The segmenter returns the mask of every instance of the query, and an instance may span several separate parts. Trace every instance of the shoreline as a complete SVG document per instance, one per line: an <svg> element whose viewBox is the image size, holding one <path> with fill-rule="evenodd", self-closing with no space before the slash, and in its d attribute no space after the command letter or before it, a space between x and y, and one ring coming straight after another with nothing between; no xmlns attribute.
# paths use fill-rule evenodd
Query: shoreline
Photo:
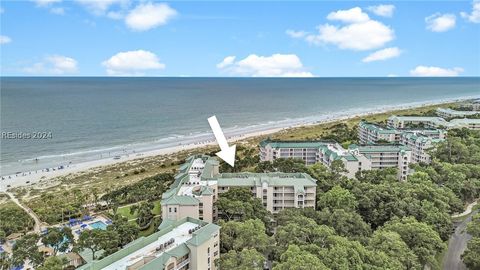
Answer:
<svg viewBox="0 0 480 270"><path fill-rule="evenodd" d="M182 144L175 146L156 149L130 154L126 154L119 156L93 160L77 163L73 163L66 165L62 165L62 169L56 168L52 168L47 171L45 169L41 170L23 172L19 175L14 174L10 175L2 176L3 180L0 180L0 191L6 191L9 189L25 186L32 186L42 181L54 180L54 178L88 171L93 169L145 158L173 154L187 150L191 150L203 147L216 145L216 141L203 139L187 144ZM363 112L359 112L352 114L345 113L327 117L321 120L311 121L305 120L305 122L300 121L296 124L292 124L281 127L268 128L263 130L227 135L228 142L234 142L272 134L282 131L302 127L312 126L347 120L364 116L368 116L402 110L418 108L468 100L473 97L465 97L459 98L404 104L393 106L385 106L375 109L367 109Z"/></svg>

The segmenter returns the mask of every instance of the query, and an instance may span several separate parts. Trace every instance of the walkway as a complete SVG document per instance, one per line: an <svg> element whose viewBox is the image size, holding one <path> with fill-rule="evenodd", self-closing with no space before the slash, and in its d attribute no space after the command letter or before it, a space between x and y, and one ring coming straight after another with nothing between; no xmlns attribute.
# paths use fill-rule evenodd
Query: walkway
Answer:
<svg viewBox="0 0 480 270"><path fill-rule="evenodd" d="M26 213L32 217L35 222L34 229L33 231L36 233L40 233L41 231L41 222L39 218L31 209L26 206L22 205L18 199L11 193L9 192L5 192L10 198L10 199L26 212Z"/></svg>

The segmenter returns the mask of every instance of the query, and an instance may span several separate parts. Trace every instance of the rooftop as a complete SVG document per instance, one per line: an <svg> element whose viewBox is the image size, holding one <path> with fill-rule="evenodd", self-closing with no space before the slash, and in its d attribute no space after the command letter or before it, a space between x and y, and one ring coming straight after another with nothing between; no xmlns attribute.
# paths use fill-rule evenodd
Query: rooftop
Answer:
<svg viewBox="0 0 480 270"><path fill-rule="evenodd" d="M408 151L412 150L408 147L401 144L385 144L365 145L359 145L353 144L349 146L349 149L353 150L357 150L358 149L360 153L385 152L395 152Z"/></svg>
<svg viewBox="0 0 480 270"><path fill-rule="evenodd" d="M438 108L437 111L439 113L446 113L452 115L460 116L471 115L479 114L480 112L476 111L461 111L453 110L449 108Z"/></svg>
<svg viewBox="0 0 480 270"><path fill-rule="evenodd" d="M327 144L335 143L336 142L330 140L314 141L287 141L273 140L267 139L260 142L260 147L266 147L264 146L269 145L273 148L318 148Z"/></svg>
<svg viewBox="0 0 480 270"><path fill-rule="evenodd" d="M212 234L219 230L219 226L188 217L177 221L169 221L164 223L159 227L159 231L147 237L142 237L130 243L122 249L100 260L93 261L79 268L85 270L98 270L102 269L123 270L130 266L135 265L139 269L163 269L164 264L171 256L180 257L189 253L189 246L197 246L211 238Z"/></svg>
<svg viewBox="0 0 480 270"><path fill-rule="evenodd" d="M363 121L359 123L359 127L360 126L364 128L378 133L387 134L395 134L397 131L395 129L383 127L376 124L370 123Z"/></svg>
<svg viewBox="0 0 480 270"><path fill-rule="evenodd" d="M270 186L293 186L297 192L304 192L304 187L313 187L317 185L315 180L310 175L303 173L223 173L218 176L218 187L227 186L244 186L248 187L255 186L257 187L265 185Z"/></svg>

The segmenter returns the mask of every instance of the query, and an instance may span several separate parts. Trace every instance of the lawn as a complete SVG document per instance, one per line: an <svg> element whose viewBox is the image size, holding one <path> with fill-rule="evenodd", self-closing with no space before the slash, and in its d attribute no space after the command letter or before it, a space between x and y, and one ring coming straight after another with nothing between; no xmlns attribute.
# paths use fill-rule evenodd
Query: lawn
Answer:
<svg viewBox="0 0 480 270"><path fill-rule="evenodd" d="M137 218L137 214L136 212L132 214L130 212L131 207L133 204L127 206L121 207L118 208L117 213L125 217L129 220L132 220ZM152 211L152 213L156 216L161 214L161 209L160 200L159 200L152 202L154 203L154 207Z"/></svg>

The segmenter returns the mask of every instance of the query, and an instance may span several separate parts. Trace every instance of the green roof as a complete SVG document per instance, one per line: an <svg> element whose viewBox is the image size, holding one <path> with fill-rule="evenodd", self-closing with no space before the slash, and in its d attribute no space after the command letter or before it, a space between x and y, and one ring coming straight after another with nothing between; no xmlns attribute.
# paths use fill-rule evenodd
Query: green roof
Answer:
<svg viewBox="0 0 480 270"><path fill-rule="evenodd" d="M397 130L390 128L381 127L381 126L363 121L359 123L359 126L369 130L373 131L377 133L386 134L393 134L397 133Z"/></svg>
<svg viewBox="0 0 480 270"><path fill-rule="evenodd" d="M188 247L184 242L173 249L169 251L163 253L162 255L139 268L139 270L153 270L164 269L166 265L165 265L168 260L172 257L179 258L189 254L189 249Z"/></svg>
<svg viewBox="0 0 480 270"><path fill-rule="evenodd" d="M261 147L266 147L264 146L269 145L273 148L318 148L326 144L332 143L334 142L330 140L318 141L276 141L267 139L267 140L262 141L260 144Z"/></svg>
<svg viewBox="0 0 480 270"><path fill-rule="evenodd" d="M310 175L303 173L224 173L219 175L217 179L217 184L219 187L226 186L224 187L234 186L232 187L241 186L249 187L254 186L262 186L263 183L266 183L270 186L293 186L296 192L304 192L304 187L313 187L317 185L315 180Z"/></svg>
<svg viewBox="0 0 480 270"><path fill-rule="evenodd" d="M211 223L208 224L202 227L193 233L193 237L186 242L188 245L197 246L201 245L212 237L212 234L216 233L220 228L218 225Z"/></svg>
<svg viewBox="0 0 480 270"><path fill-rule="evenodd" d="M364 153L381 152L395 152L408 151L412 150L408 147L400 144L376 144L374 145L350 145L349 148L352 149L358 149L360 153Z"/></svg>
<svg viewBox="0 0 480 270"><path fill-rule="evenodd" d="M193 190L192 193L198 196L200 195L204 196L205 195L212 195L214 194L213 189L207 186L199 186L200 189L196 191L197 190Z"/></svg>
<svg viewBox="0 0 480 270"><path fill-rule="evenodd" d="M213 168L214 166L218 166L219 164L218 160L212 157L211 157L206 160L204 168L201 175L201 179L211 179L213 176L214 178L213 172Z"/></svg>
<svg viewBox="0 0 480 270"><path fill-rule="evenodd" d="M197 205L199 204L199 200L191 196L177 195L173 195L161 201L161 205Z"/></svg>
<svg viewBox="0 0 480 270"><path fill-rule="evenodd" d="M127 256L132 253L137 251L154 242L158 240L159 237L168 233L173 229L186 222L189 222L197 224L203 227L196 231L200 232L203 228L214 224L209 224L206 222L196 219L189 217L188 217L175 221L168 220L163 221L159 228L160 230L146 237L141 237L135 240L128 244L122 249L100 260L95 260L88 263L78 268L78 269L83 270L98 270L103 269ZM184 253L186 249L180 248L177 250L173 249L167 252L170 254L165 256L173 256ZM157 267L162 260L161 259L155 263ZM163 269L161 268L140 268L143 269ZM152 261L145 265L146 266L154 261ZM221 227L215 225L217 229ZM160 258L164 255L163 255L158 258ZM162 223L166 223L165 225Z"/></svg>

